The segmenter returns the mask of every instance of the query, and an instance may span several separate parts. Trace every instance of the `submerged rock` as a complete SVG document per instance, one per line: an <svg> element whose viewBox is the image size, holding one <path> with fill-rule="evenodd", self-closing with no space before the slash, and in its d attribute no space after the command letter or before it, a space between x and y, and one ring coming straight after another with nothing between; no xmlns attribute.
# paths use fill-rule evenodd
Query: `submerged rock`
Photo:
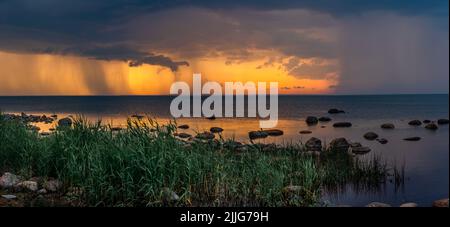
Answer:
<svg viewBox="0 0 450 227"><path fill-rule="evenodd" d="M426 125L425 128L429 130L437 130L438 128L438 126L437 125L433 123L430 123Z"/></svg>
<svg viewBox="0 0 450 227"><path fill-rule="evenodd" d="M318 121L317 117L312 116L308 116L305 121L307 121L305 122L309 125L314 125L318 123Z"/></svg>
<svg viewBox="0 0 450 227"><path fill-rule="evenodd" d="M309 139L305 144L306 149L309 151L321 151L322 149L322 143L320 139L313 137Z"/></svg>
<svg viewBox="0 0 450 227"><path fill-rule="evenodd" d="M363 137L368 140L376 140L374 139L378 138L378 134L377 134L373 132L369 132L365 133Z"/></svg>
<svg viewBox="0 0 450 227"><path fill-rule="evenodd" d="M381 125L381 128L384 129L394 129L395 127L395 125L391 123L385 123Z"/></svg>
<svg viewBox="0 0 450 227"><path fill-rule="evenodd" d="M321 122L328 122L332 120L331 118L327 117L321 117L317 120Z"/></svg>
<svg viewBox="0 0 450 227"><path fill-rule="evenodd" d="M189 129L189 125L185 124L181 125L179 125L178 128L181 129Z"/></svg>
<svg viewBox="0 0 450 227"><path fill-rule="evenodd" d="M439 125L444 124L449 124L449 119L439 119L437 122L437 124L441 124Z"/></svg>
<svg viewBox="0 0 450 227"><path fill-rule="evenodd" d="M72 119L67 117L65 118L63 118L58 121L58 126L61 127L71 127L72 123Z"/></svg>
<svg viewBox="0 0 450 227"><path fill-rule="evenodd" d="M15 185L20 182L20 177L11 173L7 172L5 172L0 179L0 188L10 188L14 186Z"/></svg>
<svg viewBox="0 0 450 227"><path fill-rule="evenodd" d="M403 140L408 141L417 141L421 140L421 137L406 137L408 138L404 138Z"/></svg>
<svg viewBox="0 0 450 227"><path fill-rule="evenodd" d="M363 146L360 146L356 147L351 147L350 146L349 151L355 154L365 154L371 151L372 150L368 147Z"/></svg>
<svg viewBox="0 0 450 227"><path fill-rule="evenodd" d="M332 114L345 113L345 111L334 108L330 109L328 111L329 114Z"/></svg>
<svg viewBox="0 0 450 227"><path fill-rule="evenodd" d="M449 200L447 197L446 199L442 199L434 201L432 204L433 207L449 207Z"/></svg>
<svg viewBox="0 0 450 227"><path fill-rule="evenodd" d="M310 134L313 132L309 130L303 130L298 133L303 134Z"/></svg>
<svg viewBox="0 0 450 227"><path fill-rule="evenodd" d="M423 120L423 123L427 124L432 122L430 121L432 120Z"/></svg>
<svg viewBox="0 0 450 227"><path fill-rule="evenodd" d="M384 138L379 138L381 139L375 139L381 144L387 144L388 142L388 140Z"/></svg>
<svg viewBox="0 0 450 227"><path fill-rule="evenodd" d="M385 203L377 202L373 202L365 206L368 207L391 207L391 205Z"/></svg>
<svg viewBox="0 0 450 227"><path fill-rule="evenodd" d="M329 145L329 149L332 151L340 151L338 152L344 151L344 152L348 151L348 150L350 146L349 142L344 138L342 136L341 138L337 138L332 140Z"/></svg>
<svg viewBox="0 0 450 227"><path fill-rule="evenodd" d="M333 124L333 127L339 128L346 127L351 127L352 125L352 123L348 122L337 122Z"/></svg>
<svg viewBox="0 0 450 227"><path fill-rule="evenodd" d="M219 127L211 127L210 130L210 132L215 133L219 133L223 131L223 129Z"/></svg>
<svg viewBox="0 0 450 227"><path fill-rule="evenodd" d="M284 134L285 133L281 130L277 129L270 129L266 130L263 130L263 132L265 132L270 136L280 136Z"/></svg>
<svg viewBox="0 0 450 227"><path fill-rule="evenodd" d="M414 126L418 126L422 125L422 122L419 120L413 120L408 123L408 124Z"/></svg>
<svg viewBox="0 0 450 227"><path fill-rule="evenodd" d="M256 139L260 139L268 137L268 133L263 131L250 131L249 134L249 139L252 140Z"/></svg>

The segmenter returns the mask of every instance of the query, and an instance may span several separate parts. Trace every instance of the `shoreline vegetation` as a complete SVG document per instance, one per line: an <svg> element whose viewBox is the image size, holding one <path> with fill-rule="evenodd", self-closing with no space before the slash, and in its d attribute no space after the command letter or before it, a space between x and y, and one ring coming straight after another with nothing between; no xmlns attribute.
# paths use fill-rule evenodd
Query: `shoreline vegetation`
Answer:
<svg viewBox="0 0 450 227"><path fill-rule="evenodd" d="M26 115L0 114L0 201L0 206L120 206L128 207L193 206L332 206L345 204L330 204L320 198L324 191L337 190L348 185L369 190L380 188L389 181L401 186L405 178L402 169L395 166L390 167L377 156L367 159L359 159L355 151L365 152L365 148L353 144L340 137L325 146L318 138L312 138L305 143L277 144L264 144L253 142L246 144L221 137L221 128L213 127L210 132L200 132L193 137L181 131L189 125L177 125L175 121L163 126L150 118L128 118L127 128L117 128L97 122L90 122L82 116L60 119L56 128L50 133L43 134L30 123ZM254 136L255 142L258 137L283 135L280 130L250 132L249 137ZM57 115L36 120L52 123ZM389 206L386 204L374 202L367 206ZM443 199L441 203L448 206L448 199Z"/></svg>

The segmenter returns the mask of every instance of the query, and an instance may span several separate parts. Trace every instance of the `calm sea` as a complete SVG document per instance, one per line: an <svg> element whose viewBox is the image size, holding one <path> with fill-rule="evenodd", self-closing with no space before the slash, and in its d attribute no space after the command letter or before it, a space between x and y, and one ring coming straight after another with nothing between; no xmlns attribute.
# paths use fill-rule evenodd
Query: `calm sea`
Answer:
<svg viewBox="0 0 450 227"><path fill-rule="evenodd" d="M423 120L427 119L432 120L449 117L449 95L364 95L362 96L279 96L279 122L277 128L284 131L285 135L260 141L267 142L286 143L304 141L313 136L319 138L324 142L328 142L337 137L345 137L353 142L360 142L364 145L369 147L373 150L364 156L369 157L374 155L379 156L389 163L404 167L406 179L403 185L397 186L389 182L376 190L367 190L356 188L350 185L344 187L337 192L324 192L324 200L333 204L364 205L373 201L386 202L394 205L398 205L404 202L414 202L424 206L429 206L434 199L448 198L449 186L449 132L448 125L441 125L437 131L426 130L422 127L413 127L408 125L408 121L415 119ZM135 114L146 114L165 122L171 119L169 108L172 97L164 96L98 96L94 97L0 97L0 111L7 113L48 114L57 114L61 116L82 114L91 120L101 119L105 122L117 126L124 126L128 116ZM213 121L205 119L191 118L176 119L179 124L187 124L191 125L190 132L208 130L213 126L223 127L225 137L233 137L237 140L247 142L248 130L259 130L258 120L253 118L219 118ZM307 126L304 121L306 116L330 116L333 121L312 126ZM374 141L368 141L363 138L363 134L371 130L390 141L384 145ZM349 121L353 123L353 127L336 129L331 126L335 121ZM331 108L345 109L346 114L330 115L326 112ZM383 123L393 123L397 126L395 130L382 130L379 126ZM422 136L422 141L413 142L403 141L402 139L411 136ZM311 130L313 134L305 135L299 135L300 130ZM44 130L51 126L39 125Z"/></svg>

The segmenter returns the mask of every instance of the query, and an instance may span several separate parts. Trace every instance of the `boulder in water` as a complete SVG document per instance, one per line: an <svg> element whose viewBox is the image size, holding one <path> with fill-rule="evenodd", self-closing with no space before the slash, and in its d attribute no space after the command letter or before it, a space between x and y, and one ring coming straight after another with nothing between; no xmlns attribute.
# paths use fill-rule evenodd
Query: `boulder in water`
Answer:
<svg viewBox="0 0 450 227"><path fill-rule="evenodd" d="M305 121L307 121L305 122L309 125L314 125L318 123L318 121L317 117L312 116L308 116Z"/></svg>
<svg viewBox="0 0 450 227"><path fill-rule="evenodd" d="M338 128L347 127L351 127L352 125L352 123L348 122L337 122L333 124L333 127Z"/></svg>
<svg viewBox="0 0 450 227"><path fill-rule="evenodd" d="M369 132L365 133L363 137L368 140L376 140L374 139L378 138L378 134L377 134L373 132Z"/></svg>

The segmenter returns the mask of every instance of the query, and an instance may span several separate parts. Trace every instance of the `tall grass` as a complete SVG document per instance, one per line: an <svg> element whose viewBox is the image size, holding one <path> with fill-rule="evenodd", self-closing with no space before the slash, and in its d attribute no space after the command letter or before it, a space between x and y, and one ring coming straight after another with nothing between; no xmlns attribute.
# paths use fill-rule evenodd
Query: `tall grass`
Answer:
<svg viewBox="0 0 450 227"><path fill-rule="evenodd" d="M269 150L258 144L250 145L247 151L239 152L225 145L233 141L215 141L186 143L172 136L177 127L171 123L162 127L152 120L144 121L128 121L127 128L119 132L113 132L110 127L99 122L91 123L81 117L77 118L71 128L58 128L51 136L41 137L36 132L28 131L26 125L19 122L5 120L0 116L0 171L12 171L26 177L39 176L59 178L64 184L63 194L73 188L81 188L83 192L77 199L87 206L282 206L319 206L321 191L324 187L331 187L351 182L360 182L379 183L388 173L383 165L357 162L347 153L329 151L317 158L304 152L301 145L292 144ZM165 196L167 189L176 193L180 196L179 201L169 201ZM295 196L282 189L290 185L298 186L299 190L294 192Z"/></svg>

